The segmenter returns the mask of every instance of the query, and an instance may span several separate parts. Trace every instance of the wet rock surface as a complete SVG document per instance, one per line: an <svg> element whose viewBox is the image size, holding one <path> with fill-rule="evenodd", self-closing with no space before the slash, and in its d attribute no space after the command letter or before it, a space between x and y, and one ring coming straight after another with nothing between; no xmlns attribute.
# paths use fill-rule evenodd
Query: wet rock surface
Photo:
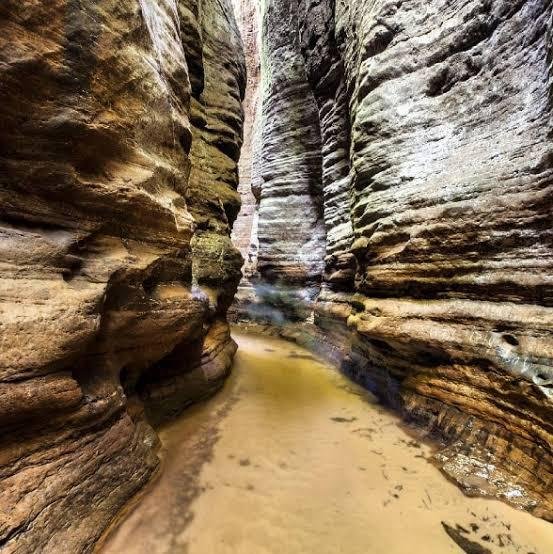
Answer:
<svg viewBox="0 0 553 554"><path fill-rule="evenodd" d="M438 458L445 472L469 493L498 496L548 519L553 518L553 340L551 216L553 209L551 183L551 3L544 0L432 2L301 0L294 2L268 0L263 16L265 59L264 74L262 179L259 210L259 229L270 229L265 247L260 234L257 293L240 298L242 316L281 324L287 334L325 353L347 373L447 445ZM297 233L309 219L315 204L325 220L322 236L325 251L310 246L308 255L301 254L308 241ZM286 252L298 252L297 273L307 266L320 268L321 281L289 279L294 271L279 262ZM293 133L305 136L280 140L292 114L298 117ZM286 69L271 62L291 51ZM296 32L274 34L284 24L293 26ZM316 194L304 195L306 182ZM309 125L300 124L307 112ZM301 103L292 91L301 91Z"/></svg>
<svg viewBox="0 0 553 554"><path fill-rule="evenodd" d="M230 228L238 212L237 163L241 141L245 72L242 47L229 1L163 0L17 2L8 0L0 6L0 379L0 551L5 552L87 552L123 504L145 484L157 467L157 437L149 423L160 421L222 385L236 347L231 339L225 317L240 276L241 257L230 241Z"/></svg>

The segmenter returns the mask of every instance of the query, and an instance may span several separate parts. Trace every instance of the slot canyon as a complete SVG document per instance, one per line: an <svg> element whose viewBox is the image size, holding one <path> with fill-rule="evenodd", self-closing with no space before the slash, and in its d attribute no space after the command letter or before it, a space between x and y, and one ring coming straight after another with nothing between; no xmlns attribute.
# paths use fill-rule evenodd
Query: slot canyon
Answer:
<svg viewBox="0 0 553 554"><path fill-rule="evenodd" d="M0 554L323 554L496 553L545 554L553 552L553 145L553 3L543 0L1 0L0 13Z"/></svg>

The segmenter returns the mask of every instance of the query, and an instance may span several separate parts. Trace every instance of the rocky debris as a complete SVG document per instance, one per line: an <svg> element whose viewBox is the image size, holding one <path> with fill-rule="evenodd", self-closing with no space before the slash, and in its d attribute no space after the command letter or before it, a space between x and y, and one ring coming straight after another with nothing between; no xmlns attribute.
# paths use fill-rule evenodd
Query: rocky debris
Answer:
<svg viewBox="0 0 553 554"><path fill-rule="evenodd" d="M447 444L439 460L444 470L470 493L496 495L549 519L553 518L553 366L552 251L551 60L551 3L545 0L469 0L465 2L300 0L296 2L267 0L264 13L264 71L262 176L259 213L259 272L258 295L250 293L238 308L242 315L281 324L282 332L321 350L351 376ZM321 288L305 290L310 279L291 279L308 266L322 273ZM316 207L324 216L324 233L301 233ZM291 286L278 300L264 292L277 283ZM288 305L296 305L292 317ZM307 298L305 310L298 307Z"/></svg>
<svg viewBox="0 0 553 554"><path fill-rule="evenodd" d="M147 421L157 421L218 387L227 373L235 349L224 318L240 277L241 257L230 241L230 229L238 212L237 163L241 143L245 73L242 46L228 0L173 0L67 1L42 2L5 0L0 7L0 251L0 489L0 551L5 552L88 552L122 505L148 480L157 467L157 437Z"/></svg>

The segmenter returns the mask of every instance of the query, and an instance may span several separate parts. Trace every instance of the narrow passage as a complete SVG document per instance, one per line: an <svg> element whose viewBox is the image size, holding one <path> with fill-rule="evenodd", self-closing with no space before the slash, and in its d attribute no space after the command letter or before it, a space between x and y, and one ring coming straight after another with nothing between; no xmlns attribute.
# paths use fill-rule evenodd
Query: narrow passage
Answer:
<svg viewBox="0 0 553 554"><path fill-rule="evenodd" d="M207 402L194 407L161 431L163 466L160 476L111 535L101 551L105 554L342 554L379 554L488 552L545 554L553 551L553 526L497 501L466 497L427 460L432 449L405 430L396 417L380 407L372 397L302 348L278 339L234 332L239 347L233 373L222 392Z"/></svg>

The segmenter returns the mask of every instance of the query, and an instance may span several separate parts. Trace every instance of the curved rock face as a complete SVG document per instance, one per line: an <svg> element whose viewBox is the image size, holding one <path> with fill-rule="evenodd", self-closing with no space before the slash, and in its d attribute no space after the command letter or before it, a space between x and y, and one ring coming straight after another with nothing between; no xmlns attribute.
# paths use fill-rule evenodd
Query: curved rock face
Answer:
<svg viewBox="0 0 553 554"><path fill-rule="evenodd" d="M265 168L258 227L272 231L258 266L262 275L270 267L273 280L290 272L279 262L283 252L302 252L306 238L285 231L301 228L312 205L303 196L304 183L313 178L312 190L321 189L326 232L323 281L311 333L328 355L334 357L348 373L446 441L447 447L438 456L444 470L472 493L496 494L541 516L553 519L553 296L551 108L551 3L544 0L482 0L429 2L302 0L298 3L268 0L265 14L266 50L263 157ZM299 38L293 61L285 68L269 62L287 51L270 33L280 25L282 9L294 11L289 19ZM309 113L310 126L290 124L290 113ZM317 107L321 162L317 165L317 125L311 123L313 98ZM282 140L284 128L305 138ZM306 211L288 208L301 197ZM290 90L301 90L296 110ZM278 35L294 44L295 31ZM304 263L313 264L314 248ZM264 208L265 198L275 200Z"/></svg>
<svg viewBox="0 0 553 554"><path fill-rule="evenodd" d="M233 0L236 16L244 44L245 55L247 68L247 81L246 92L243 104L244 112L244 138L239 163L239 190L242 204L240 214L233 229L232 236L233 243L237 246L245 259L243 272L246 276L250 270L252 259L248 259L252 237L257 203L259 195L259 177L256 171L259 166L257 159L259 152L259 141L261 100L260 87L260 8L257 2L249 0Z"/></svg>
<svg viewBox="0 0 553 554"><path fill-rule="evenodd" d="M297 23L297 2L292 0L285 2L269 2L263 15L263 35L266 46L263 52L264 67L268 77L263 82L264 88L262 123L261 185L258 230L259 249L258 260L258 271L267 281L280 280L288 284L302 284L320 280L322 258L324 246L324 234L320 199L321 191L320 182L321 152L318 119L313 95L307 84L304 63L299 47L297 34L289 31Z"/></svg>
<svg viewBox="0 0 553 554"><path fill-rule="evenodd" d="M143 485L157 466L156 435L147 422L157 421L217 388L227 373L235 349L225 317L240 276L241 256L230 242L230 229L238 212L237 169L241 140L245 69L241 43L229 1L225 0L12 1L0 5L0 198L0 549L4 552L88 552L121 506Z"/></svg>

